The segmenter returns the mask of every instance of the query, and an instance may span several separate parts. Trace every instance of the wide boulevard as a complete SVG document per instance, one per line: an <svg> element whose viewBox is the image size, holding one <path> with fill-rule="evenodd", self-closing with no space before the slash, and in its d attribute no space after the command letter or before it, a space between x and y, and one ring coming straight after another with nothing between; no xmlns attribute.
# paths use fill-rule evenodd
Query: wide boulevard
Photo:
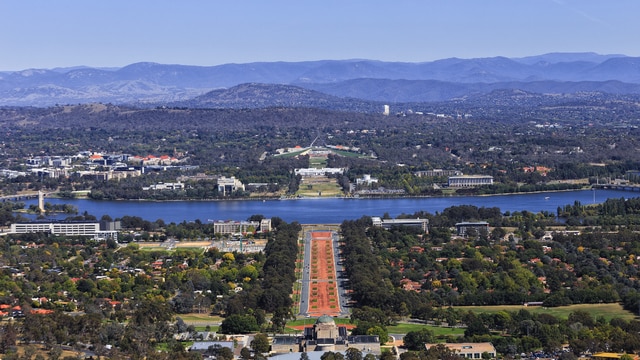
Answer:
<svg viewBox="0 0 640 360"><path fill-rule="evenodd" d="M301 278L300 308L299 315L308 317L324 315L337 316L343 316L348 314L347 301L348 301L345 290L345 280L342 275L343 269L339 251L338 225L305 225L302 230L304 251ZM314 263L314 244L325 243L330 240L330 251L324 248L319 249L325 253L316 252L317 259ZM336 284L336 293L332 296L326 289ZM324 257L330 252L330 258ZM332 303L332 307L325 306ZM332 297L336 301L331 301ZM312 294L312 290L316 295Z"/></svg>

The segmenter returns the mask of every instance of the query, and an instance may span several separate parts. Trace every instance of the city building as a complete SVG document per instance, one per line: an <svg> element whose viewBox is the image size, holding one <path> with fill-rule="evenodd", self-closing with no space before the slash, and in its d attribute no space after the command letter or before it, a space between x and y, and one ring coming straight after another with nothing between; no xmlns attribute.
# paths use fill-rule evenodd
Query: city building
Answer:
<svg viewBox="0 0 640 360"><path fill-rule="evenodd" d="M448 177L448 183L449 187L472 187L484 185L493 185L493 177L486 175L463 175L461 176L452 176Z"/></svg>
<svg viewBox="0 0 640 360"><path fill-rule="evenodd" d="M60 235L77 236L94 236L96 232L100 231L100 223L95 221L91 222L79 221L77 222L39 222L17 223L12 223L10 233L14 234L42 232Z"/></svg>
<svg viewBox="0 0 640 360"><path fill-rule="evenodd" d="M455 224L456 228L456 232L458 236L466 236L467 232L471 229L472 229L479 233L480 231L484 230L489 231L489 223L485 222L460 222L462 223L457 223Z"/></svg>
<svg viewBox="0 0 640 360"><path fill-rule="evenodd" d="M217 179L218 192L224 196L225 196L239 190L245 191L245 188L241 181L240 181L233 176L229 178L222 176Z"/></svg>
<svg viewBox="0 0 640 360"><path fill-rule="evenodd" d="M259 222L255 221L240 221L226 220L228 221L219 220L213 221L214 233L219 234L240 234L257 231L263 232L267 232L271 231L271 219L263 219Z"/></svg>
<svg viewBox="0 0 640 360"><path fill-rule="evenodd" d="M356 184L359 185L366 185L368 186L374 183L377 183L379 179L371 177L372 176L368 174L364 174L362 178L360 178L356 179Z"/></svg>
<svg viewBox="0 0 640 360"><path fill-rule="evenodd" d="M417 171L413 174L418 177L441 177L448 176L446 177L453 176L462 176L463 174L460 170L456 170L431 169L433 170L429 170Z"/></svg>
<svg viewBox="0 0 640 360"><path fill-rule="evenodd" d="M496 357L496 349L491 343L487 342L483 342L481 343L447 343L441 344L446 346L449 349L456 352L456 354L462 357L470 359L482 359L482 354L487 353L492 359ZM424 344L427 350L434 346L440 345L438 344Z"/></svg>
<svg viewBox="0 0 640 360"><path fill-rule="evenodd" d="M342 174L345 170L342 168L301 168L294 170L295 175L300 175L304 177L325 176L329 174Z"/></svg>
<svg viewBox="0 0 640 360"><path fill-rule="evenodd" d="M23 222L11 224L10 234L32 233L41 232L59 235L74 236L91 236L98 240L105 240L110 238L117 241L117 235L121 226L119 221L112 222L104 221L99 222L95 221L71 221L49 222L39 222Z"/></svg>
<svg viewBox="0 0 640 360"><path fill-rule="evenodd" d="M184 189L184 183L178 182L176 183L163 183L153 184L147 187L143 187L143 190L147 191L150 190L180 190Z"/></svg>
<svg viewBox="0 0 640 360"><path fill-rule="evenodd" d="M423 232L428 233L428 219L383 219L380 217L372 217L373 226L380 227L384 229L388 230L394 227L402 226L413 227L419 227Z"/></svg>
<svg viewBox="0 0 640 360"><path fill-rule="evenodd" d="M260 231L264 233L266 232L270 232L272 230L271 225L271 219L265 219L267 218L260 220Z"/></svg>

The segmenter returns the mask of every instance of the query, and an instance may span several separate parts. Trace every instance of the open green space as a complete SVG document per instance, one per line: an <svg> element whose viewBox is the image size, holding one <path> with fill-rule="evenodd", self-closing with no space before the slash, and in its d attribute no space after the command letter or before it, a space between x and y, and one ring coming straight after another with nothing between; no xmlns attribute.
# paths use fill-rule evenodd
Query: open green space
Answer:
<svg viewBox="0 0 640 360"><path fill-rule="evenodd" d="M331 151L336 154L342 156L346 157L359 158L370 158L370 156L366 156L358 153L347 151L342 150L338 150L332 149Z"/></svg>
<svg viewBox="0 0 640 360"><path fill-rule="evenodd" d="M207 324L220 323L222 322L223 318L219 316L211 316L207 314L201 314L192 313L188 314L181 314L176 316L179 317L186 323L190 324L191 323L206 326Z"/></svg>
<svg viewBox="0 0 640 360"><path fill-rule="evenodd" d="M615 318L619 318L627 320L636 318L635 314L623 309L621 305L617 303L611 303L609 304L579 304L567 306L557 307L525 306L521 305L481 306L458 306L453 308L458 310L471 311L479 313L496 313L500 311L515 312L522 310L526 310L532 313L539 314L543 313L552 315L558 318L567 319L570 313L580 310L588 312L595 318L602 317L608 320Z"/></svg>
<svg viewBox="0 0 640 360"><path fill-rule="evenodd" d="M290 152L282 154L278 154L274 155L274 157L289 158L295 157L300 155L306 151L308 151L308 149L301 149L300 151Z"/></svg>
<svg viewBox="0 0 640 360"><path fill-rule="evenodd" d="M140 250L143 251L168 251L167 248L160 246L143 246L145 247L140 247Z"/></svg>
<svg viewBox="0 0 640 360"><path fill-rule="evenodd" d="M307 197L316 197L320 196L325 197L333 197L338 195L342 195L342 190L338 184L334 181L316 182L312 183L305 181L303 181L295 195Z"/></svg>
<svg viewBox="0 0 640 360"><path fill-rule="evenodd" d="M322 157L311 157L309 160L309 167L311 168L315 168L319 169L323 168L327 166L327 159Z"/></svg>
<svg viewBox="0 0 640 360"><path fill-rule="evenodd" d="M435 336L445 336L449 335L458 336L463 336L465 328L457 328L436 326L423 324L409 323L399 323L392 326L388 326L387 329L388 333L393 334L406 334L412 331L418 331L426 328L432 331Z"/></svg>

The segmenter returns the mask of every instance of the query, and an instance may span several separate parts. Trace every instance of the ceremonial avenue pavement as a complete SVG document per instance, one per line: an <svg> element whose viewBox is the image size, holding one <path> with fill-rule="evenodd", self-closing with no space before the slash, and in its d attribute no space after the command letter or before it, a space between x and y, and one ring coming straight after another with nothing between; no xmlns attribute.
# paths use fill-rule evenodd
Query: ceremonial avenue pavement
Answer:
<svg viewBox="0 0 640 360"><path fill-rule="evenodd" d="M335 317L348 315L347 303L348 299L345 292L345 280L342 276L343 270L339 255L339 244L338 225L303 225L303 244L304 248L302 272L301 278L297 281L301 282L300 302L298 315L308 317L318 317L324 315Z"/></svg>

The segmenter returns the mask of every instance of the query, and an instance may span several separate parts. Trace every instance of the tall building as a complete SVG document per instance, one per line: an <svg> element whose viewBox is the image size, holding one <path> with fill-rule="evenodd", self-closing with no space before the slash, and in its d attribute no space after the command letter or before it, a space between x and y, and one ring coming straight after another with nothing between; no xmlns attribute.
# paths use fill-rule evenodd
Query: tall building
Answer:
<svg viewBox="0 0 640 360"><path fill-rule="evenodd" d="M389 105L384 105L383 115L388 116L390 113L390 109Z"/></svg>

